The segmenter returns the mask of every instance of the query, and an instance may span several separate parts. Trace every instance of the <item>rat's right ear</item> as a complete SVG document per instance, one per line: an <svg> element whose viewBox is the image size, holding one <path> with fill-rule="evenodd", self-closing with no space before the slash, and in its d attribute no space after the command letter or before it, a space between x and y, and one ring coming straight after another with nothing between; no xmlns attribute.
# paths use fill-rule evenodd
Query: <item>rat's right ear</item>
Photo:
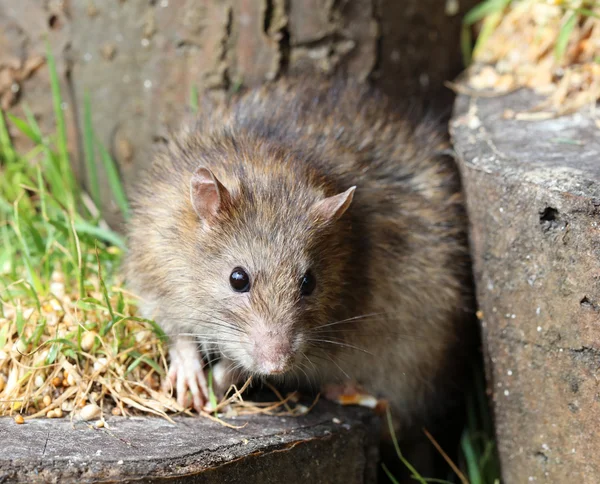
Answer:
<svg viewBox="0 0 600 484"><path fill-rule="evenodd" d="M229 197L229 193L209 169L205 167L199 167L192 176L190 184L190 196L192 205L197 214L204 222L209 223L217 216L224 203Z"/></svg>

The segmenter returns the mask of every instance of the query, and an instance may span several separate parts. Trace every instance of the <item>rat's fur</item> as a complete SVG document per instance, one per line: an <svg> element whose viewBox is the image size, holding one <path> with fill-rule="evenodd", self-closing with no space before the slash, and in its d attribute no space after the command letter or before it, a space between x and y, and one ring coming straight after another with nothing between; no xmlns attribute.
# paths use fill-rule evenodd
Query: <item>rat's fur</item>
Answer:
<svg viewBox="0 0 600 484"><path fill-rule="evenodd" d="M153 315L169 335L196 334L198 341L253 373L248 347L275 337L287 338L301 349L295 356L288 383L304 382L316 388L323 384L354 378L368 391L390 401L393 414L403 425L418 421L444 404L463 368L472 304L465 218L457 170L447 154L442 125L436 120L419 119L419 112L398 112L386 98L361 86L329 81L305 82L285 81L240 95L224 106L202 111L197 122L184 130L159 154L140 185L130 229L127 271L130 284L144 298L146 314ZM190 201L190 179L199 165L207 166L230 193L210 227L204 227ZM347 212L334 222L319 221L311 210L318 201L343 192L355 184L356 192ZM240 294L230 290L229 275L235 266L244 267L252 277L251 292ZM311 296L300 298L297 282L309 267L317 278L317 288Z"/></svg>

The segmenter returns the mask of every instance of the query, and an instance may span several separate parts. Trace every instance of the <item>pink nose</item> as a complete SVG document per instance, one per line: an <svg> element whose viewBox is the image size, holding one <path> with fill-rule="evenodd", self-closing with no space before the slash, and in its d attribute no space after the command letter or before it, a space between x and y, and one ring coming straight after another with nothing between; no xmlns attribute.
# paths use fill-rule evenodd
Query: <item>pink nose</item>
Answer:
<svg viewBox="0 0 600 484"><path fill-rule="evenodd" d="M278 335L267 334L262 338L254 340L252 355L257 369L260 373L267 374L281 374L287 370L292 358L292 351L291 346L288 340Z"/></svg>

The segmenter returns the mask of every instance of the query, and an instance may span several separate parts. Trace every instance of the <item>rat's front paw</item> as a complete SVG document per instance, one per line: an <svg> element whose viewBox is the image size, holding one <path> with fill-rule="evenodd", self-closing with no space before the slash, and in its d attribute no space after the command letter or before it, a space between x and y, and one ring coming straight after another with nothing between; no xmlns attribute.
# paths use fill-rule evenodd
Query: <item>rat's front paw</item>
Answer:
<svg viewBox="0 0 600 484"><path fill-rule="evenodd" d="M213 387L217 400L221 400L226 394L232 385L238 385L240 382L240 372L233 370L235 365L232 361L225 358L223 358L212 368L213 372Z"/></svg>
<svg viewBox="0 0 600 484"><path fill-rule="evenodd" d="M190 403L188 395L188 390L190 392L194 409L200 412L208 400L208 391L206 379L203 367L203 363L196 344L188 339L178 339L170 351L170 363L167 381L171 386L176 389L178 404L185 408L189 407Z"/></svg>

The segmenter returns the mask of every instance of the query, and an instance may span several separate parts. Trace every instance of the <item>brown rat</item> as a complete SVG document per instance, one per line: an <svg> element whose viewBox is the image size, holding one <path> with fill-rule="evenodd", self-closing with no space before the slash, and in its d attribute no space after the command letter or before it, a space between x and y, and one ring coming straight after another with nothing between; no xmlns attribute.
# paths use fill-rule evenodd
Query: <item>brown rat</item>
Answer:
<svg viewBox="0 0 600 484"><path fill-rule="evenodd" d="M452 393L464 365L472 312L472 298L465 218L457 171L449 156L441 122L396 109L388 99L364 86L330 81L283 81L234 97L228 104L201 110L199 118L168 143L141 182L130 227L127 272L130 284L142 297L144 314L155 319L172 338L170 375L182 404L189 388L197 410L206 403L206 385L199 350L220 356L219 372L225 380L252 375L315 388L331 383L358 382L366 391L388 400L399 424L411 424L436 411Z"/></svg>

